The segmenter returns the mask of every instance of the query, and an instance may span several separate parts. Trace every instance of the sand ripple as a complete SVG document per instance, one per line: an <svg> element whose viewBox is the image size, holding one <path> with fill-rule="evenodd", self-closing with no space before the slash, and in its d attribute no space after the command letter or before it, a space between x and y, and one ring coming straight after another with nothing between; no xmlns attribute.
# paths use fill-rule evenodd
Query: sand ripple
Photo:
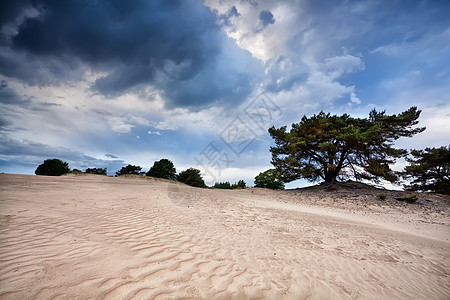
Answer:
<svg viewBox="0 0 450 300"><path fill-rule="evenodd" d="M273 206L273 196L255 195L251 190L239 191L198 190L161 181L93 176L62 177L58 178L27 176L0 175L1 224L0 229L0 299L273 299L447 299L450 294L448 240L440 240L388 229L384 227L318 213L309 213ZM441 231L448 231L448 216L444 216Z"/></svg>

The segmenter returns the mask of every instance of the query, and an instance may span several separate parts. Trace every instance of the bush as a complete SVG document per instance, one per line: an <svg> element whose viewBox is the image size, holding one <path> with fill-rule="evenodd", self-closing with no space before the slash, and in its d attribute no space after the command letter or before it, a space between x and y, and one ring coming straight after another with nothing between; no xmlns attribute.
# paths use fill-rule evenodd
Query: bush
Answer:
<svg viewBox="0 0 450 300"><path fill-rule="evenodd" d="M246 188L246 184L244 180L239 180L238 182L233 184L231 187L233 189L244 189Z"/></svg>
<svg viewBox="0 0 450 300"><path fill-rule="evenodd" d="M215 183L214 188L223 189L231 189L232 187L230 183L231 182L217 182L219 183Z"/></svg>
<svg viewBox="0 0 450 300"><path fill-rule="evenodd" d="M206 185L204 182L203 178L201 177L200 170L194 168L190 168L188 169L183 171L178 174L176 178L178 181L194 187L206 187Z"/></svg>
<svg viewBox="0 0 450 300"><path fill-rule="evenodd" d="M64 162L58 159L47 159L40 165L39 165L35 171L36 176L37 175L58 176L71 172L69 166L67 162Z"/></svg>
<svg viewBox="0 0 450 300"><path fill-rule="evenodd" d="M107 169L105 168L87 168L85 172L86 173L92 174L107 175Z"/></svg>
<svg viewBox="0 0 450 300"><path fill-rule="evenodd" d="M387 196L384 194L380 194L379 196L378 194L378 198L381 200L386 200Z"/></svg>
<svg viewBox="0 0 450 300"><path fill-rule="evenodd" d="M411 195L413 196L404 197L396 198L396 200L400 201L404 201L408 203L415 203L418 199L419 198L415 195Z"/></svg>
<svg viewBox="0 0 450 300"><path fill-rule="evenodd" d="M116 171L116 176L119 176L127 174L134 174L141 175L140 171L141 171L142 168L141 167L129 164L125 167L122 167L117 173Z"/></svg>
<svg viewBox="0 0 450 300"><path fill-rule="evenodd" d="M156 161L153 166L146 174L146 176L149 176L158 178L162 178L166 179L175 180L176 176L176 170L173 163L170 160L166 159L161 159L160 161Z"/></svg>
<svg viewBox="0 0 450 300"><path fill-rule="evenodd" d="M266 171L261 173L255 177L255 187L267 188L271 189L278 190L284 189L284 183L277 178L277 173L275 169L270 169Z"/></svg>
<svg viewBox="0 0 450 300"><path fill-rule="evenodd" d="M241 180L240 179L237 183L231 184L227 181L228 182L221 182L215 183L214 188L223 189L244 189L246 188L246 184L245 181Z"/></svg>

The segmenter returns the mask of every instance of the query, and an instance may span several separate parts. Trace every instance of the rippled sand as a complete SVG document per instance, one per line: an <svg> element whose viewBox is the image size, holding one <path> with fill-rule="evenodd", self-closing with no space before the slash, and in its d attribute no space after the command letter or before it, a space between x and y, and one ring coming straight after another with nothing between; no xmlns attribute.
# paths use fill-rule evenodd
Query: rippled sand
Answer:
<svg viewBox="0 0 450 300"><path fill-rule="evenodd" d="M350 209L347 200L338 199L331 194L319 197L291 192L277 192L258 189L232 190L197 189L170 182L145 178L110 178L103 176L68 176L56 177L13 175L0 175L0 299L7 299L219 299L447 299L450 295L450 234L448 202L440 209L430 209L420 203L413 206L367 205L360 201Z"/></svg>

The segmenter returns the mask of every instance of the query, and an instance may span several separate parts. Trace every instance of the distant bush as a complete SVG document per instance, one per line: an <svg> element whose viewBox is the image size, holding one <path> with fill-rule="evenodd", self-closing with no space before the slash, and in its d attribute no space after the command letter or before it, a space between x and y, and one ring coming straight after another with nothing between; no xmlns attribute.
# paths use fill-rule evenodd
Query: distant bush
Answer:
<svg viewBox="0 0 450 300"><path fill-rule="evenodd" d="M107 175L107 168L87 168L85 172L86 173L92 174Z"/></svg>
<svg viewBox="0 0 450 300"><path fill-rule="evenodd" d="M228 182L221 182L215 183L214 188L223 189L244 189L246 188L246 184L244 180L239 180L237 183L231 184L227 181Z"/></svg>
<svg viewBox="0 0 450 300"><path fill-rule="evenodd" d="M214 188L223 189L231 189L231 185L230 182L219 182L214 184Z"/></svg>
<svg viewBox="0 0 450 300"><path fill-rule="evenodd" d="M142 168L139 166L137 166L129 164L125 167L122 167L117 173L116 171L116 176L119 176L127 174L134 174L141 175L141 172L140 172Z"/></svg>
<svg viewBox="0 0 450 300"><path fill-rule="evenodd" d="M239 180L238 182L233 184L231 187L233 189L244 189L246 188L246 184L244 180Z"/></svg>
<svg viewBox="0 0 450 300"><path fill-rule="evenodd" d="M83 172L81 170L77 169L73 169L72 172L74 174L82 174Z"/></svg>
<svg viewBox="0 0 450 300"><path fill-rule="evenodd" d="M183 171L179 173L176 177L178 181L194 187L206 187L206 185L200 173L200 170L194 168L190 168L188 169Z"/></svg>
<svg viewBox="0 0 450 300"><path fill-rule="evenodd" d="M162 159L160 160L155 162L153 166L146 174L146 176L149 176L158 178L162 178L166 179L175 180L176 176L176 169L174 165L170 160L166 159Z"/></svg>
<svg viewBox="0 0 450 300"><path fill-rule="evenodd" d="M58 159L47 159L40 165L39 165L35 171L36 176L37 175L58 176L71 172L69 166L67 162L64 162Z"/></svg>
<svg viewBox="0 0 450 300"><path fill-rule="evenodd" d="M378 194L378 198L381 200L386 200L387 196L384 194L380 194L379 196Z"/></svg>

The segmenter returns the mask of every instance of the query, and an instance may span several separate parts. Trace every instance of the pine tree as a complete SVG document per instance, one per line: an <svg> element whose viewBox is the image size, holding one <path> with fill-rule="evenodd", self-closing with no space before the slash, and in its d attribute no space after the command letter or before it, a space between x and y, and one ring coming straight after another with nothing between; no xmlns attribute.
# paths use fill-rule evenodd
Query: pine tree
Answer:
<svg viewBox="0 0 450 300"><path fill-rule="evenodd" d="M447 147L443 146L438 148L427 148L424 150L412 150L411 154L414 158L406 158L410 165L405 167L405 177L412 180L410 184L405 186L406 190L421 191L428 191L445 194L450 194L450 145Z"/></svg>
<svg viewBox="0 0 450 300"><path fill-rule="evenodd" d="M175 180L176 174L176 170L174 165L171 160L166 159L162 159L160 160L155 162L153 166L146 174L146 176L149 176L159 178L163 178L173 180Z"/></svg>
<svg viewBox="0 0 450 300"><path fill-rule="evenodd" d="M309 118L304 116L299 123L293 123L290 131L286 132L286 126L277 129L273 127L268 130L275 142L276 146L271 148L272 158L272 163L276 168L282 182L288 182L302 178L312 181L322 180L327 184L338 180L353 177L357 180L365 179L375 181L383 179L393 182L398 180L398 174L390 169L390 165L394 163L397 158L404 157L408 152L404 149L398 149L394 147L394 142L401 137L410 137L426 129L424 128L411 128L416 125L421 111L412 106L409 110L397 115L386 115L384 111L379 113L374 109L370 112L369 117L364 119L351 117L346 114L340 116L327 114L322 112Z"/></svg>

